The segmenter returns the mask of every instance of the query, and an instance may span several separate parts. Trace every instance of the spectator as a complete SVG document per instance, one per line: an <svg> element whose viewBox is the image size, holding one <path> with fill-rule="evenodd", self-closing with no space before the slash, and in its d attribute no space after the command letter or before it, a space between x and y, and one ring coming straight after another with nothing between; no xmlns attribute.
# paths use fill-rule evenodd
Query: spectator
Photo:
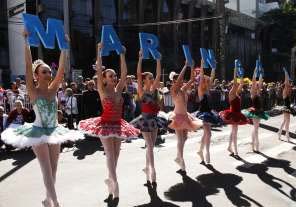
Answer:
<svg viewBox="0 0 296 207"><path fill-rule="evenodd" d="M78 106L76 97L75 97L71 88L67 88L66 91L66 97L65 108L65 112L64 110L67 120L67 125L69 129L74 129L74 118L76 122L76 126L78 123Z"/></svg>
<svg viewBox="0 0 296 207"><path fill-rule="evenodd" d="M163 101L164 111L167 113L173 110L174 109L174 105L170 91L171 85L170 81L166 82L166 87L165 87L161 90L162 96L163 94L163 99L162 99Z"/></svg>
<svg viewBox="0 0 296 207"><path fill-rule="evenodd" d="M18 89L20 94L26 94L26 87L23 83L20 78L16 78L16 81L15 81L17 89Z"/></svg>
<svg viewBox="0 0 296 207"><path fill-rule="evenodd" d="M72 90L73 94L81 94L82 93L82 89L78 88L77 83L75 82L71 82L70 86Z"/></svg>
<svg viewBox="0 0 296 207"><path fill-rule="evenodd" d="M67 87L67 82L64 81L61 85L57 94L58 100L58 107L60 110L64 110L66 100L66 96L65 91Z"/></svg>
<svg viewBox="0 0 296 207"><path fill-rule="evenodd" d="M14 128L20 125L22 125L26 122L30 122L32 119L32 117L30 115L29 110L23 107L23 103L19 100L16 100L15 103L15 109L12 110L9 114L7 120L7 125L8 127L12 127Z"/></svg>
<svg viewBox="0 0 296 207"><path fill-rule="evenodd" d="M7 118L8 117L6 113L5 115L4 107L0 106L0 149L1 149L3 145L4 147L4 144L2 140L1 139L1 133L5 130L6 126Z"/></svg>
<svg viewBox="0 0 296 207"><path fill-rule="evenodd" d="M89 80L87 84L87 90L82 92L82 113L83 119L99 116L102 111L102 108L100 99L98 91L94 89L95 85L95 83L93 80Z"/></svg>

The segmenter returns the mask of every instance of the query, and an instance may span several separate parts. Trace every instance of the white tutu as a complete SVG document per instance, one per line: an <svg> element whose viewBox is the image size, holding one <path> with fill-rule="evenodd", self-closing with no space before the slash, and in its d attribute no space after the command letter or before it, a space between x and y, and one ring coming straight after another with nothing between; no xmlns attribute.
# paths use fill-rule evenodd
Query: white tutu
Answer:
<svg viewBox="0 0 296 207"><path fill-rule="evenodd" d="M70 130L60 125L54 128L44 128L35 126L30 123L26 123L16 128L8 128L1 133L1 138L5 143L13 146L18 148L22 148L29 147L45 143L52 144L59 144L68 141L76 141L80 139L84 139L84 135L81 131Z"/></svg>

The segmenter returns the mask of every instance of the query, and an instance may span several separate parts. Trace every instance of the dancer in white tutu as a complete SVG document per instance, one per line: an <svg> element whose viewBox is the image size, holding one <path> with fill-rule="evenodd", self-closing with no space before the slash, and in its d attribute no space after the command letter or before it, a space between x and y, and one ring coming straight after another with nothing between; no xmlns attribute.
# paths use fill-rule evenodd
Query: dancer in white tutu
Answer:
<svg viewBox="0 0 296 207"><path fill-rule="evenodd" d="M41 60L36 60L32 65L32 58L30 48L27 42L28 33L24 31L25 45L26 80L27 91L33 106L36 117L35 122L31 124L27 123L14 129L12 128L8 128L2 133L1 138L6 144L9 144L19 148L28 147L32 147L40 165L46 190L46 198L42 203L44 207L59 207L55 186L57 167L60 150L60 143L70 140L74 141L83 138L83 134L75 131L70 130L58 125L57 120L57 105L56 96L59 86L63 79L66 56L66 52L62 51L60 56L59 67L56 77L52 80L51 70L49 66ZM34 77L36 81L34 85ZM66 39L70 40L67 36Z"/></svg>

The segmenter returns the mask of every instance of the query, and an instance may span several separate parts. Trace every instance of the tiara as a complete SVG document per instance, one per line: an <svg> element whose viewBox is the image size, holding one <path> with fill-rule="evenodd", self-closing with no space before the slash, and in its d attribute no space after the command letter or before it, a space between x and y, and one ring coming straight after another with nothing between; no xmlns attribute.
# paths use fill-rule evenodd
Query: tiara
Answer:
<svg viewBox="0 0 296 207"><path fill-rule="evenodd" d="M40 65L45 64L43 60L39 59L38 59L34 61L32 65L33 72L35 72L35 71Z"/></svg>

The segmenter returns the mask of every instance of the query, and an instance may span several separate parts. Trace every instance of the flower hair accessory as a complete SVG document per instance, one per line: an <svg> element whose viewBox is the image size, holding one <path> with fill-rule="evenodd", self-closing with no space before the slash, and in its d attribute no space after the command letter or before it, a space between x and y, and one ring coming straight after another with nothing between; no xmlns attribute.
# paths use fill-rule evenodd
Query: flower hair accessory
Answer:
<svg viewBox="0 0 296 207"><path fill-rule="evenodd" d="M170 72L169 76L169 80L173 81L174 76L178 74L177 73L173 71L171 72Z"/></svg>
<svg viewBox="0 0 296 207"><path fill-rule="evenodd" d="M45 64L43 65L47 64L43 61L44 60L38 59L34 61L32 65L33 72L37 71L36 70L39 66Z"/></svg>

